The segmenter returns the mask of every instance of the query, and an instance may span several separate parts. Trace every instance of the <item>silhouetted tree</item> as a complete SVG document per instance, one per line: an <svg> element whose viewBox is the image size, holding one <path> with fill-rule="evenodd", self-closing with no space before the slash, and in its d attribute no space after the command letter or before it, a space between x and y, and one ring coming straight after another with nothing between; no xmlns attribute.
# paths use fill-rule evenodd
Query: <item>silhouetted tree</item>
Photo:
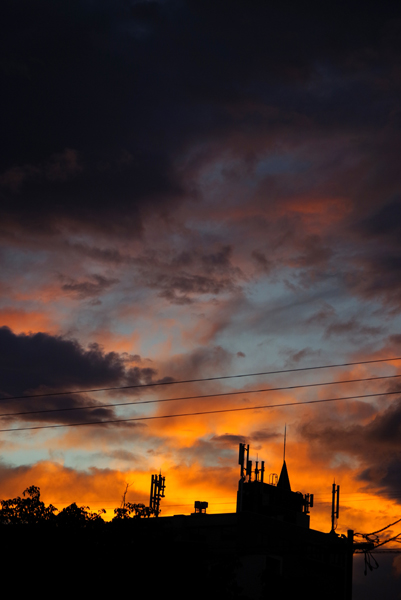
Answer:
<svg viewBox="0 0 401 600"><path fill-rule="evenodd" d="M114 522L117 521L132 518L148 518L153 515L157 515L155 511L149 507L147 507L143 504L138 504L126 502L123 507L114 509L115 516L112 521Z"/></svg>
<svg viewBox="0 0 401 600"><path fill-rule="evenodd" d="M23 497L18 497L7 500L1 500L0 519L0 524L29 524L29 525L52 521L56 518L54 513L58 510L52 505L46 506L40 499L40 488L33 486L29 486L23 493Z"/></svg>
<svg viewBox="0 0 401 600"><path fill-rule="evenodd" d="M58 525L66 526L85 527L89 525L98 525L105 524L101 516L106 512L104 509L100 509L97 513L90 512L89 507L81 506L79 508L75 502L60 511L56 518Z"/></svg>
<svg viewBox="0 0 401 600"><path fill-rule="evenodd" d="M75 502L65 508L56 515L58 509L52 505L46 506L40 499L40 488L35 486L31 486L23 492L22 497L18 497L7 500L1 500L0 519L0 524L7 525L32 525L44 523L52 523L58 526L83 526L105 524L101 516L106 512L103 508L97 512L90 512L89 507L81 506L79 508Z"/></svg>

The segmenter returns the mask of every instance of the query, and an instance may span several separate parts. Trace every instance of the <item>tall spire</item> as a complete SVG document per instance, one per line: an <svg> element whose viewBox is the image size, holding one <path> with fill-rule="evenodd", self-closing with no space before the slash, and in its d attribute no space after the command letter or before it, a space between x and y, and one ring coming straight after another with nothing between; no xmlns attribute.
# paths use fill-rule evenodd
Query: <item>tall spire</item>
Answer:
<svg viewBox="0 0 401 600"><path fill-rule="evenodd" d="M277 487L291 491L291 489L287 468L286 463L284 460L283 464L279 479L277 485Z"/></svg>

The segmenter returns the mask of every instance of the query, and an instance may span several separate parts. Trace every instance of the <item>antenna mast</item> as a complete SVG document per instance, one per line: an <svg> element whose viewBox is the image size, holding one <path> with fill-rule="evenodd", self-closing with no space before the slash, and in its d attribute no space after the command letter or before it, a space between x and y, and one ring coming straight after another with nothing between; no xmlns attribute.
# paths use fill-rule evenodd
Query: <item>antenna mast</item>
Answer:
<svg viewBox="0 0 401 600"><path fill-rule="evenodd" d="M152 474L151 484L150 499L150 510L153 511L156 517L160 514L160 504L161 498L164 498L165 482L165 477L162 477L161 472L159 475L155 474Z"/></svg>
<svg viewBox="0 0 401 600"><path fill-rule="evenodd" d="M283 462L285 462L286 443L286 424L285 424L284 441L283 459Z"/></svg>
<svg viewBox="0 0 401 600"><path fill-rule="evenodd" d="M337 521L339 517L339 499L340 487L338 484L336 487L335 481L332 486L332 504L331 521L332 525L331 529L331 533L334 533L337 526Z"/></svg>

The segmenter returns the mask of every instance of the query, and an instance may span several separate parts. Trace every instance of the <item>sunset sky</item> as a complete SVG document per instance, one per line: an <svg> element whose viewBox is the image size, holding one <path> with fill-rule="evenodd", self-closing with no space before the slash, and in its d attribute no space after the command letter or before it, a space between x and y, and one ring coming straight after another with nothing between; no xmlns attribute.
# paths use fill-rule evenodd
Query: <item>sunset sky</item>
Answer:
<svg viewBox="0 0 401 600"><path fill-rule="evenodd" d="M250 443L251 459L265 460L267 474L281 472L285 424L287 428L286 457L292 489L315 494L310 526L329 532L332 482L341 485L339 531L373 532L401 517L401 379L365 380L372 377L401 375L401 360L367 362L401 357L401 212L400 173L401 11L396 2L317 3L222 0L89 1L6 0L1 21L2 134L0 176L0 399L0 499L20 495L28 485L39 485L43 500L61 508L72 502L114 512L128 483L127 501L149 503L150 475L161 471L167 480L161 515L192 513L194 500L209 501L209 512L235 512L239 442ZM375 582L386 573L401 590L401 555L386 555L386 565L365 578ZM84 393L88 390L272 372L281 373ZM348 397L355 398L280 408L251 408ZM259 392L251 390L328 383L328 385ZM66 395L31 397L40 394L79 390ZM314 369L310 367L341 364L345 367ZM175 413L210 413L172 418ZM153 402L201 395L209 397Z"/></svg>

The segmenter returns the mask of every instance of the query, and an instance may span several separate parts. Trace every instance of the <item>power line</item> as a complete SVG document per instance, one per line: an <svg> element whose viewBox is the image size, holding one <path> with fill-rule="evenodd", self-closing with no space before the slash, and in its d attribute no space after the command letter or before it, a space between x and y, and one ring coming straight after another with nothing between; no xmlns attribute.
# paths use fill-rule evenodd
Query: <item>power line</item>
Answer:
<svg viewBox="0 0 401 600"><path fill-rule="evenodd" d="M159 386L210 381L267 375L281 374L285 373L306 371L330 368L335 368L368 364L396 361L401 360L401 357L392 357L394 358L379 359L355 362L307 367L261 372L203 378L173 381L162 381L145 384L139 384L124 386L118 386L68 391L58 391L39 394L35 394L15 396L11 396L7 398L1 398L0 400L4 401L22 399L63 395L68 395L86 393L130 389L146 388Z"/></svg>
<svg viewBox="0 0 401 600"><path fill-rule="evenodd" d="M286 403L271 405L265 405L249 407L240 407L228 409L220 409L208 411L201 411L190 413L173 414L142 417L137 417L126 419L118 419L101 421L72 423L66 424L60 424L41 426L26 427L6 429L0 429L0 432L7 432L46 429L68 427L72 427L90 425L96 425L115 424L127 422L134 422L161 419L204 415L254 410L268 409L321 403L363 398L383 396L394 394L399 394L399 391L388 392L332 398L328 399L312 400L307 401Z"/></svg>
<svg viewBox="0 0 401 600"><path fill-rule="evenodd" d="M396 521L376 531L372 532L368 534L355 533L355 535L366 537L367 537L379 534L377 533L381 533L385 530L388 529L393 526L401 522L401 519L397 519Z"/></svg>
<svg viewBox="0 0 401 600"><path fill-rule="evenodd" d="M348 383L362 382L395 378L401 377L401 374L384 376L378 376L367 378L314 383L289 386L285 386L273 388L265 388L253 390L248 390L225 392L202 395L146 400L141 400L130 402L92 405L87 406L69 407L53 409L46 409L34 411L26 411L0 414L0 417L11 416L17 416L58 412L84 410L92 410L96 409L144 404L159 403L218 397L246 394L267 392L280 391L313 387L333 385Z"/></svg>

